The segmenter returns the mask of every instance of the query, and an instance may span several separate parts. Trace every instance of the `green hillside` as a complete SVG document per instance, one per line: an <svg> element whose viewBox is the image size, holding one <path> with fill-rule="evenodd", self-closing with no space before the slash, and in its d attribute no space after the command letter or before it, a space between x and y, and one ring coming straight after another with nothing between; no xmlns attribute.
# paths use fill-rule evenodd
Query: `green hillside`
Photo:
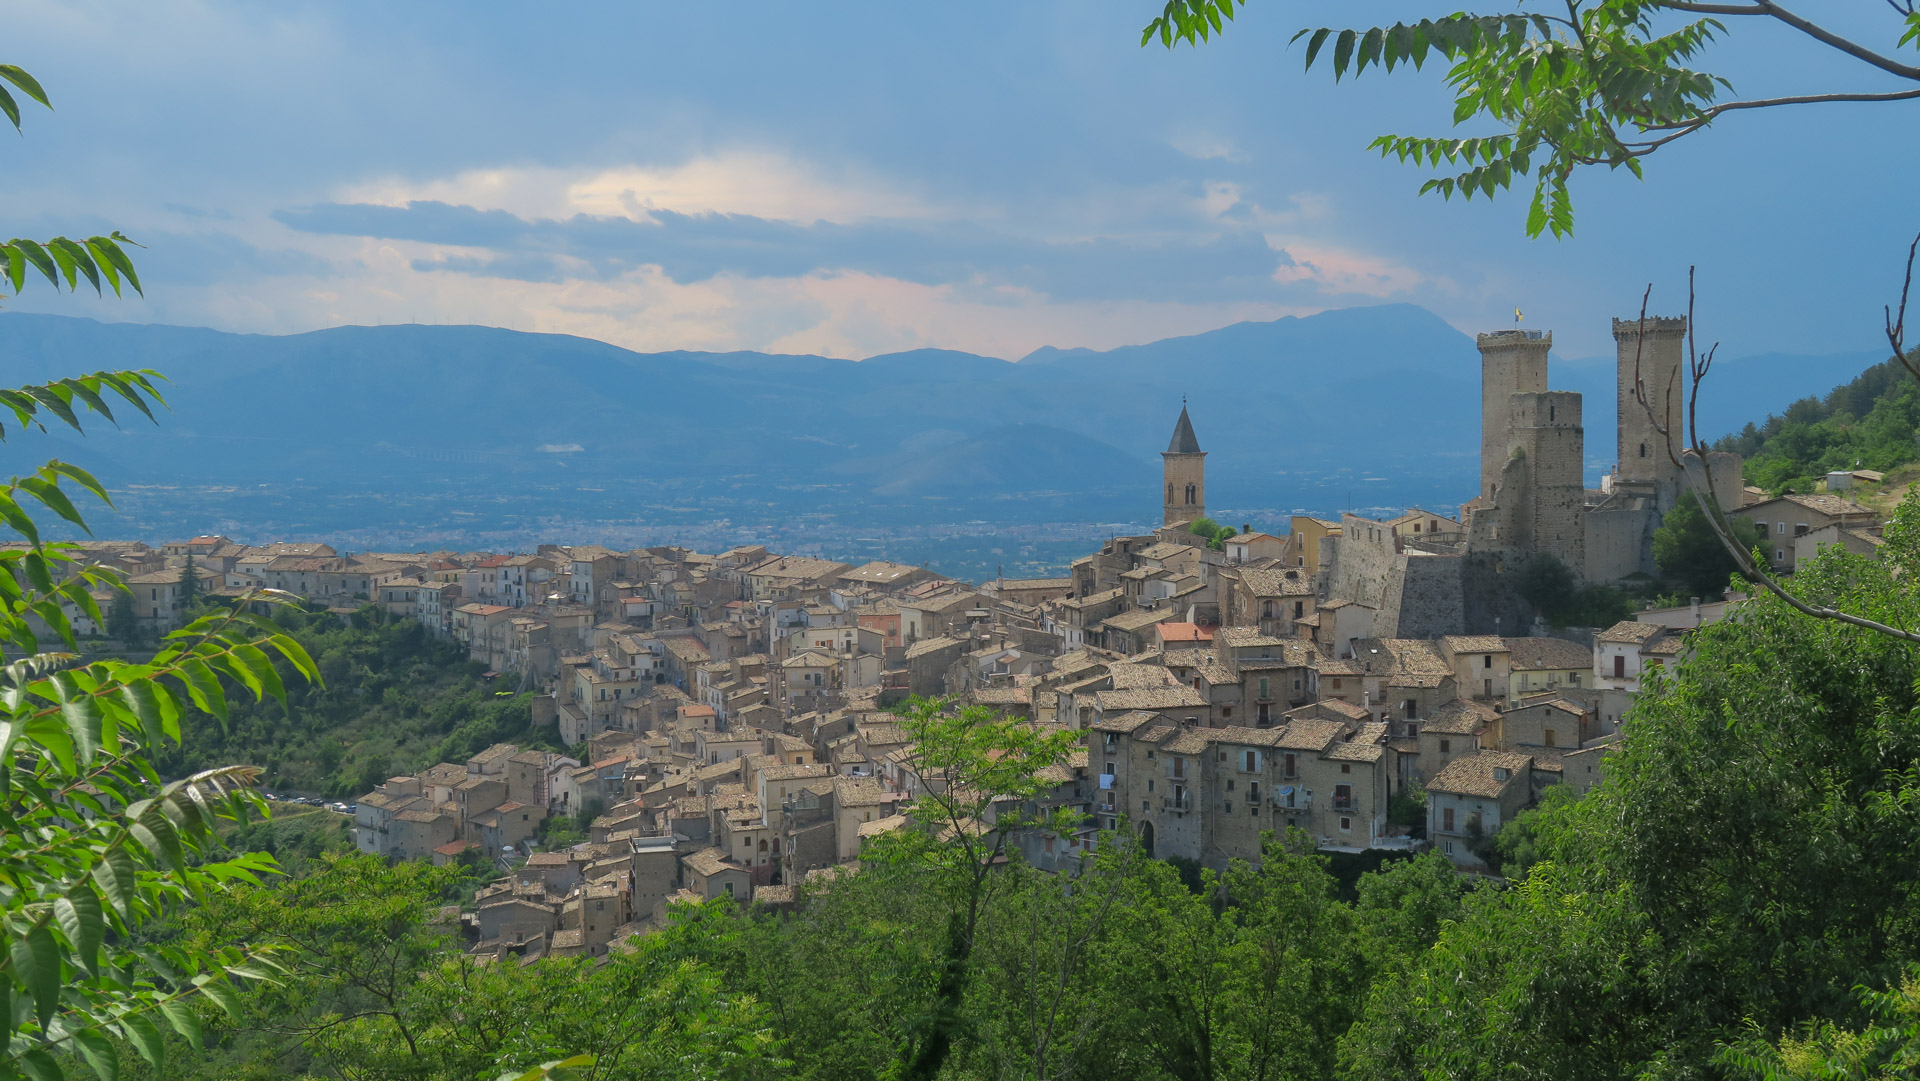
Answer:
<svg viewBox="0 0 1920 1081"><path fill-rule="evenodd" d="M163 768L174 774L242 762L263 767L268 790L351 799L388 777L446 760L459 761L494 743L508 740L535 747L552 741L552 733L532 728L529 696L498 693L458 643L430 636L418 621L392 618L369 606L344 623L334 613L282 608L274 617L310 652L326 683L314 688L287 674L288 709L274 702L236 706L225 729L212 717L199 718L182 751L174 751Z"/></svg>
<svg viewBox="0 0 1920 1081"><path fill-rule="evenodd" d="M1832 470L1861 468L1887 471L1920 459L1920 443L1915 436L1920 427L1920 385L1898 360L1889 359L1819 398L1805 398L1759 424L1748 423L1741 432L1719 440L1714 449L1740 453L1745 459L1746 482L1775 493L1785 489L1809 491L1819 477ZM1908 355L1920 364L1920 349Z"/></svg>

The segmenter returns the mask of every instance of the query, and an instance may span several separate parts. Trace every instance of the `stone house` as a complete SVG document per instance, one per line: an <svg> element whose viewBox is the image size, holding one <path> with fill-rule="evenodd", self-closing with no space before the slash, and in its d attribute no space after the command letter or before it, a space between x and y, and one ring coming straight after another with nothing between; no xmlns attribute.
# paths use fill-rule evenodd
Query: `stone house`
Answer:
<svg viewBox="0 0 1920 1081"><path fill-rule="evenodd" d="M1590 688L1594 686L1594 655L1590 648L1563 639L1527 637L1506 639L1510 654L1510 680L1506 695L1509 702L1540 693L1557 693L1566 688Z"/></svg>
<svg viewBox="0 0 1920 1081"><path fill-rule="evenodd" d="M1428 840L1458 866L1470 869L1485 868L1485 862L1471 848L1492 836L1529 804L1532 794L1532 757L1524 753L1484 751L1456 759L1426 783Z"/></svg>
<svg viewBox="0 0 1920 1081"><path fill-rule="evenodd" d="M1803 535L1834 525L1859 529L1875 524L1877 518L1872 511L1848 500L1826 493L1793 493L1729 511L1730 516L1744 518L1754 523L1760 529L1763 544L1772 547L1772 571L1783 574L1792 573L1797 559L1796 542Z"/></svg>
<svg viewBox="0 0 1920 1081"><path fill-rule="evenodd" d="M1477 699L1488 701L1507 698L1511 682L1511 648L1505 640L1497 636L1448 636L1440 639L1440 653L1451 665L1458 687L1462 693Z"/></svg>

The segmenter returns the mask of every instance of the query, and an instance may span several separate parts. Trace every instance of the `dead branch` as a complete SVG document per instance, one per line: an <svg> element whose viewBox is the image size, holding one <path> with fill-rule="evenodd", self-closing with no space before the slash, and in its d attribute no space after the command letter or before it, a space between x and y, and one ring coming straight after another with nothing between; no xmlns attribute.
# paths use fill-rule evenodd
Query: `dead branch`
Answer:
<svg viewBox="0 0 1920 1081"><path fill-rule="evenodd" d="M1740 545L1719 499L1709 465L1709 448L1697 424L1697 404L1701 386L1710 372L1719 344L1715 343L1703 357L1697 348L1695 268L1689 267L1687 345L1691 382L1684 436L1677 441L1696 458L1698 476L1686 466L1663 414L1657 417L1640 372L1640 350L1644 348L1647 297L1652 286L1643 295L1635 362L1634 397L1666 444L1669 458L1680 470L1717 539L1734 560L1737 572L1806 616L1839 622L1907 642L1920 643L1920 634L1828 606L1811 603L1791 592L1753 558L1753 553ZM1898 312L1888 309L1886 334L1898 360L1919 380L1920 372L1903 350L1905 313L1911 286L1916 252L1920 252L1920 235L1910 247ZM1671 401L1671 386L1661 406Z"/></svg>

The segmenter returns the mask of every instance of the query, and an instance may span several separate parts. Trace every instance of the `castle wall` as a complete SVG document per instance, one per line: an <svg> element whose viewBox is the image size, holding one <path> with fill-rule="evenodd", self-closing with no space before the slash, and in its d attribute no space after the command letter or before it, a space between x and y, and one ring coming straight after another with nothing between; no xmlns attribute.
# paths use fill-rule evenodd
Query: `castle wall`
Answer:
<svg viewBox="0 0 1920 1081"><path fill-rule="evenodd" d="M1327 594L1329 600L1348 600L1379 608L1387 578L1395 557L1395 545L1391 529L1383 523L1351 514L1343 514L1341 535L1337 538L1328 537L1322 542L1323 560L1329 560L1328 548L1331 552Z"/></svg>
<svg viewBox="0 0 1920 1081"><path fill-rule="evenodd" d="M1379 637L1424 638L1463 633L1465 627L1465 594L1462 573L1463 556L1410 554L1397 556L1389 573L1381 608L1374 620L1374 632Z"/></svg>
<svg viewBox="0 0 1920 1081"><path fill-rule="evenodd" d="M1666 444L1645 407L1635 399L1636 368L1654 412L1675 439L1676 448L1684 437L1682 421L1687 390L1682 369L1687 322L1684 317L1647 317L1643 333L1639 318L1612 320L1612 329L1617 345L1616 399L1618 424L1616 476L1629 483L1642 482L1654 485L1660 510L1670 509L1681 485L1679 471L1668 456Z"/></svg>
<svg viewBox="0 0 1920 1081"><path fill-rule="evenodd" d="M1513 394L1547 391L1547 359L1552 343L1551 333L1507 330L1477 335L1477 344L1482 356L1482 392L1481 484L1477 495L1484 500L1492 495L1508 456L1509 403Z"/></svg>
<svg viewBox="0 0 1920 1081"><path fill-rule="evenodd" d="M1503 509L1513 505L1519 531L1509 546L1551 554L1579 576L1587 565L1585 528L1582 519L1585 506L1583 470L1584 444L1581 395L1573 392L1516 393L1510 397L1510 460L1523 460L1527 471L1522 490L1500 492L1499 499Z"/></svg>
<svg viewBox="0 0 1920 1081"><path fill-rule="evenodd" d="M1585 576L1590 582L1610 585L1636 572L1652 572L1650 539L1658 515L1650 508L1604 508L1587 511L1584 516L1586 540L1586 561Z"/></svg>

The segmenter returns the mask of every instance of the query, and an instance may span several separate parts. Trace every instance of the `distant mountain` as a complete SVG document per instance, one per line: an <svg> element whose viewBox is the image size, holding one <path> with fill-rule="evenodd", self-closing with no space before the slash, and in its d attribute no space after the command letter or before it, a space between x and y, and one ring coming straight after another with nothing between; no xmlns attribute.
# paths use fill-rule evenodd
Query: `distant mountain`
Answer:
<svg viewBox="0 0 1920 1081"><path fill-rule="evenodd" d="M1184 396L1208 458L1209 504L1223 517L1275 526L1287 512L1455 504L1475 486L1480 362L1472 340L1419 306L1387 305L1261 322L1107 351L1043 348L1015 362L932 348L851 361L753 352L640 354L588 339L467 326L344 327L281 337L0 312L0 348L19 382L109 367L152 367L171 377L172 416L55 440L52 452L96 469L126 495L124 525L146 530L251 526L248 536L354 529L384 538L521 538L591 521L642 535L716 521L775 533L805 519L845 531L943 521L1152 523L1157 514L1157 463ZM1726 362L1710 416L1728 430L1845 379L1874 358L1772 357ZM1588 391L1589 463L1611 458L1611 363L1555 361L1555 386Z"/></svg>

